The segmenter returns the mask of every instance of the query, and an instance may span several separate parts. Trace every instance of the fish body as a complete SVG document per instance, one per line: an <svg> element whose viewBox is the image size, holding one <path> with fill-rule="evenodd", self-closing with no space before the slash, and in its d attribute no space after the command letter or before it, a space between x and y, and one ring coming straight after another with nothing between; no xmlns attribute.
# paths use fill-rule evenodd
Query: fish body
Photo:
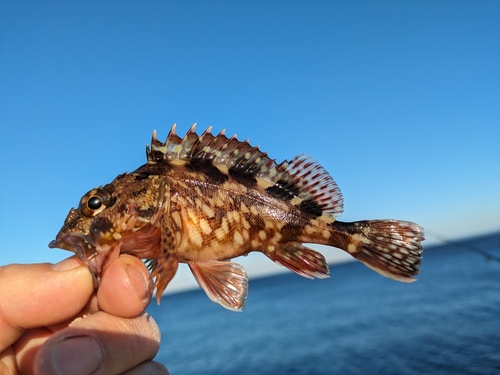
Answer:
<svg viewBox="0 0 500 375"><path fill-rule="evenodd" d="M382 275L402 282L412 282L419 271L424 234L421 227L412 222L392 220L366 220L349 223L338 221L337 217L343 212L343 198L337 184L319 164L308 156L300 155L279 164L247 141L241 142L235 136L227 138L224 131L214 137L210 128L199 136L194 125L183 138L177 136L174 125L164 143L157 140L155 131L150 145L146 149L147 163L132 172L119 175L109 184L93 189L82 197L78 207L71 209L57 238L48 245L73 251L85 262L98 280L105 266L121 253L128 253L147 260L155 281L158 304L164 290L176 273L179 262L187 263L201 287L214 302L234 311L243 310L247 295L247 276L242 267L230 259L258 250L272 260L305 277L324 278L329 276L328 266L322 254L306 247L304 243L322 244L340 248Z"/></svg>

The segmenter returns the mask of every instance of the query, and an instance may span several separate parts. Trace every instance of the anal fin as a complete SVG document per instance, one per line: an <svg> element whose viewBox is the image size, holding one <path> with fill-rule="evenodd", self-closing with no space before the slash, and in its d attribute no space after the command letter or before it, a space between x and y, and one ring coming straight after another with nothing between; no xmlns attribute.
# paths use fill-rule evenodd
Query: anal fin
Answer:
<svg viewBox="0 0 500 375"><path fill-rule="evenodd" d="M264 254L270 258L270 259L279 264L304 277L312 279L317 278L323 279L329 277L329 269L324 256L320 253L304 246L300 244L288 244L282 246L276 247L273 251L269 251Z"/></svg>
<svg viewBox="0 0 500 375"><path fill-rule="evenodd" d="M242 266L234 262L222 261L210 261L206 262L187 262L200 287L204 290L209 298L213 301L232 311L241 311L244 307L248 292L248 280L247 275Z"/></svg>

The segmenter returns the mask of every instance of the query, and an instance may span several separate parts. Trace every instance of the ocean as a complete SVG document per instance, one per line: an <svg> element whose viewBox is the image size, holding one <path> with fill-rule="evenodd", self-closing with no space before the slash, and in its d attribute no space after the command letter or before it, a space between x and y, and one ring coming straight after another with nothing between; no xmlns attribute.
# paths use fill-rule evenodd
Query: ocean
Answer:
<svg viewBox="0 0 500 375"><path fill-rule="evenodd" d="M160 306L152 303L147 311L157 320L162 332L162 344L156 359L167 366L172 375L189 374L240 374L385 374L500 374L500 233L448 245L424 248L424 259L417 282L410 284L399 283L380 276L358 262L331 266L331 278L324 280L308 280L292 273L264 278L250 281L246 309L241 313L231 312L210 301L201 290L164 296ZM475 250L493 255L489 259Z"/></svg>

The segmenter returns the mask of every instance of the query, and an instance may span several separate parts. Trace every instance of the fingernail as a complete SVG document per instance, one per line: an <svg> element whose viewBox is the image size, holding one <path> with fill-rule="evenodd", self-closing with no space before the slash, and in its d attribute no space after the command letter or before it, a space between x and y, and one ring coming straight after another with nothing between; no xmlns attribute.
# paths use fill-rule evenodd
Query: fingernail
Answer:
<svg viewBox="0 0 500 375"><path fill-rule="evenodd" d="M74 257L70 257L60 262L53 265L52 264L52 269L56 270L57 271L65 271L73 269L78 267L82 264Z"/></svg>
<svg viewBox="0 0 500 375"><path fill-rule="evenodd" d="M129 278L140 299L143 300L147 298L148 294L148 280L146 280L145 275L140 271L136 268L132 266L126 267L126 270Z"/></svg>
<svg viewBox="0 0 500 375"><path fill-rule="evenodd" d="M101 344L94 338L90 336L76 336L64 339L54 346L52 350L52 363L56 374L61 375L90 375L96 372L102 365L104 356Z"/></svg>

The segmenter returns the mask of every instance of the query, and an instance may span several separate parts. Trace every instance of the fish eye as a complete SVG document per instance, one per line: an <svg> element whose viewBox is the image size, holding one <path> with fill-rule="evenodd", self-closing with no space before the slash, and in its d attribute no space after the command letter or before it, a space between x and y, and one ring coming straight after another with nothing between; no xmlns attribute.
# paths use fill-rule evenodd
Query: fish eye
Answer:
<svg viewBox="0 0 500 375"><path fill-rule="evenodd" d="M109 193L101 189L94 189L83 196L80 202L79 210L84 216L89 217L93 217L95 216L104 209L105 209L109 201Z"/></svg>
<svg viewBox="0 0 500 375"><path fill-rule="evenodd" d="M101 198L97 196L93 196L89 198L87 202L87 207L92 210L96 210L98 209L102 206L103 202Z"/></svg>

